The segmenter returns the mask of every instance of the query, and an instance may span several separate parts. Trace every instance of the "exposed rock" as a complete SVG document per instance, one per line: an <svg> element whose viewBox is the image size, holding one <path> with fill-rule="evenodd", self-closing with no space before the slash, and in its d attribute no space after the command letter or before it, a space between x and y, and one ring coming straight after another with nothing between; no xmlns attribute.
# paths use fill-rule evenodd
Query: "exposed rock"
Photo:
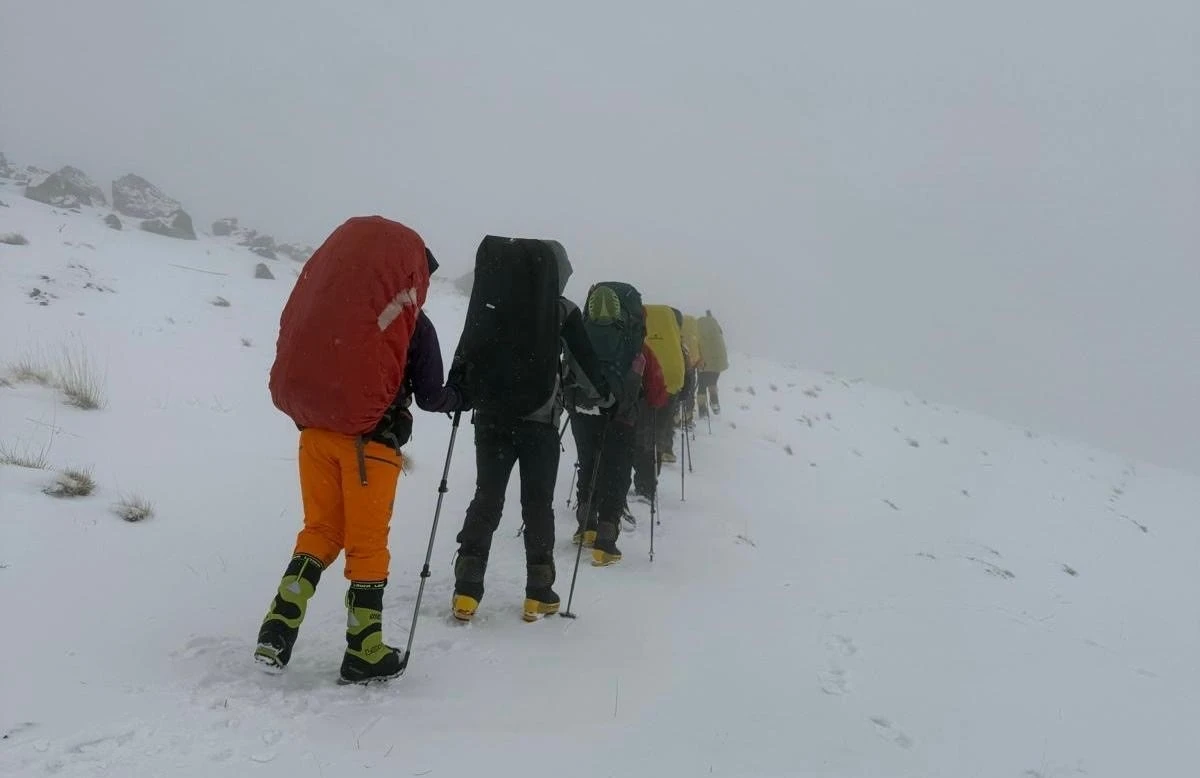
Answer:
<svg viewBox="0 0 1200 778"><path fill-rule="evenodd" d="M167 218L158 218L142 221L140 225L142 230L163 236L182 239L195 240L196 238L191 218L185 211L179 209Z"/></svg>
<svg viewBox="0 0 1200 778"><path fill-rule="evenodd" d="M143 219L171 218L183 209L179 202L169 197L154 185L137 175L129 174L112 183L113 205L114 209L123 215Z"/></svg>
<svg viewBox="0 0 1200 778"><path fill-rule="evenodd" d="M469 271L454 281L454 285L456 289L466 296L470 297L473 287L474 275L473 271Z"/></svg>
<svg viewBox="0 0 1200 778"><path fill-rule="evenodd" d="M0 151L0 178L11 179L17 174L17 168L8 161L4 153Z"/></svg>
<svg viewBox="0 0 1200 778"><path fill-rule="evenodd" d="M123 226L118 216L114 214L108 214L104 220L107 226L115 230L122 230Z"/></svg>
<svg viewBox="0 0 1200 778"><path fill-rule="evenodd" d="M235 217L228 217L219 219L212 224L212 232L214 236L223 237L233 235L238 229L238 219Z"/></svg>
<svg viewBox="0 0 1200 778"><path fill-rule="evenodd" d="M107 206L107 201L101 189L94 184L83 171L70 166L66 166L37 182L32 182L26 187L25 196L30 199L50 205L66 208L76 208L83 205L92 206Z"/></svg>
<svg viewBox="0 0 1200 778"><path fill-rule="evenodd" d="M261 262L256 265L255 272L255 279L273 280L276 279L274 275L266 264Z"/></svg>
<svg viewBox="0 0 1200 778"><path fill-rule="evenodd" d="M273 237L269 235L259 233L254 230L247 230L239 244L253 249L257 248L268 249L274 251L276 247L276 243Z"/></svg>
<svg viewBox="0 0 1200 778"><path fill-rule="evenodd" d="M22 170L18 169L13 175L13 179L16 183L26 185L33 183L40 183L44 178L49 176L52 172L35 166L28 166Z"/></svg>
<svg viewBox="0 0 1200 778"><path fill-rule="evenodd" d="M263 258L273 260L277 259L276 253L271 248L259 247L257 246L250 249L253 253Z"/></svg>
<svg viewBox="0 0 1200 778"><path fill-rule="evenodd" d="M307 261L315 251L311 246L295 244L285 243L276 246L276 251L294 261L302 263Z"/></svg>

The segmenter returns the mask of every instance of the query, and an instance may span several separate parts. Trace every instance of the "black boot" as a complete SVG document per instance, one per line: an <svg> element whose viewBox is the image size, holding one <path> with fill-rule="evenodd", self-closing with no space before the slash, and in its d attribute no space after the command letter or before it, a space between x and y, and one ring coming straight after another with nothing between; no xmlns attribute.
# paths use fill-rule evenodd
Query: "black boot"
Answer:
<svg viewBox="0 0 1200 778"><path fill-rule="evenodd" d="M308 602L314 594L323 570L321 562L310 556L301 554L293 557L287 566L269 610L261 625L254 654L255 661L272 671L281 671L287 666L303 620Z"/></svg>
<svg viewBox="0 0 1200 778"><path fill-rule="evenodd" d="M340 682L344 684L391 680L403 674L407 663L402 650L386 645L383 640L382 629L383 595L387 580L372 582L352 582L346 597L347 619L347 646L340 672Z"/></svg>
<svg viewBox="0 0 1200 778"><path fill-rule="evenodd" d="M597 535L593 549L593 566L607 566L620 561L622 557L620 550L616 547L616 541L619 535L619 528L617 524L601 520L598 525Z"/></svg>
<svg viewBox="0 0 1200 778"><path fill-rule="evenodd" d="M470 621L475 614L484 593L484 580L487 562L487 556L460 549L454 565L455 579L455 587L452 603L453 616L460 621Z"/></svg>
<svg viewBox="0 0 1200 778"><path fill-rule="evenodd" d="M554 564L552 560L527 565L527 578L523 617L525 621L530 622L538 620L539 616L554 614L558 612L560 605L560 596L551 589L556 577Z"/></svg>

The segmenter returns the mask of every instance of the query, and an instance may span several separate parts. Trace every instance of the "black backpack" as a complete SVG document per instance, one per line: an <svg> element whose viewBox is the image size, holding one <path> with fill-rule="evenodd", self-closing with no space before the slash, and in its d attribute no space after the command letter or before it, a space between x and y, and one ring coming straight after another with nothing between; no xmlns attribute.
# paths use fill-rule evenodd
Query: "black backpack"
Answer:
<svg viewBox="0 0 1200 778"><path fill-rule="evenodd" d="M622 282L605 282L596 284L589 290L583 312L585 328L601 365L606 381L623 407L633 398L623 396L630 370L636 357L641 353L646 333L644 312L641 295L634 286Z"/></svg>
<svg viewBox="0 0 1200 778"><path fill-rule="evenodd" d="M559 276L557 261L550 246L541 240L487 235L477 249L473 286L464 327L455 355L456 369L461 377L463 387L475 411L510 418L524 418L548 402L558 383L560 347Z"/></svg>

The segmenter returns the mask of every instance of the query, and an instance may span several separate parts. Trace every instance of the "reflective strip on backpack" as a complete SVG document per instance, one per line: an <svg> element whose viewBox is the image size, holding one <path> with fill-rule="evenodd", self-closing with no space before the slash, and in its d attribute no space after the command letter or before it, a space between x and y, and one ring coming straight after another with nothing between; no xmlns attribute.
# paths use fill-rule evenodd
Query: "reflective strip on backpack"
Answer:
<svg viewBox="0 0 1200 778"><path fill-rule="evenodd" d="M378 316L378 326L381 331L385 331L399 316L407 306L416 306L418 302L416 288L408 288L399 292Z"/></svg>

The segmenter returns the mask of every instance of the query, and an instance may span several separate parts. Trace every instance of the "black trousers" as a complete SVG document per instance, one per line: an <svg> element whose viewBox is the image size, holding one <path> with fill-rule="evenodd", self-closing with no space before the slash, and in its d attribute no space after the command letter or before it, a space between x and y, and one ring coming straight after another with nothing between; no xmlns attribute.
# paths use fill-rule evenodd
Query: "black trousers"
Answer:
<svg viewBox="0 0 1200 778"><path fill-rule="evenodd" d="M599 522L614 524L618 526L631 480L634 428L615 420L610 422L609 417L575 413L571 417L572 430L579 455L579 470L577 498L581 506L588 506L588 499L592 499L593 514ZM591 481L595 472L594 497ZM597 456L600 460L597 471Z"/></svg>
<svg viewBox="0 0 1200 778"><path fill-rule="evenodd" d="M661 418L666 414L667 408L651 409L643 401L638 417L633 448L633 476L632 480L636 493L641 496L650 497L654 494L657 482L657 463L655 457L655 450L662 450L657 447Z"/></svg>
<svg viewBox="0 0 1200 778"><path fill-rule="evenodd" d="M493 535L499 525L503 510L506 490L514 465L519 463L520 471L522 516L525 524L524 539L528 565L552 562L555 537L553 503L560 454L556 427L539 422L499 419L475 415L475 432L477 479L476 491L457 539L464 554L487 558Z"/></svg>
<svg viewBox="0 0 1200 778"><path fill-rule="evenodd" d="M710 404L718 408L720 407L719 395L717 386L720 375L718 372L704 371L699 372L699 396L700 404L703 408Z"/></svg>

